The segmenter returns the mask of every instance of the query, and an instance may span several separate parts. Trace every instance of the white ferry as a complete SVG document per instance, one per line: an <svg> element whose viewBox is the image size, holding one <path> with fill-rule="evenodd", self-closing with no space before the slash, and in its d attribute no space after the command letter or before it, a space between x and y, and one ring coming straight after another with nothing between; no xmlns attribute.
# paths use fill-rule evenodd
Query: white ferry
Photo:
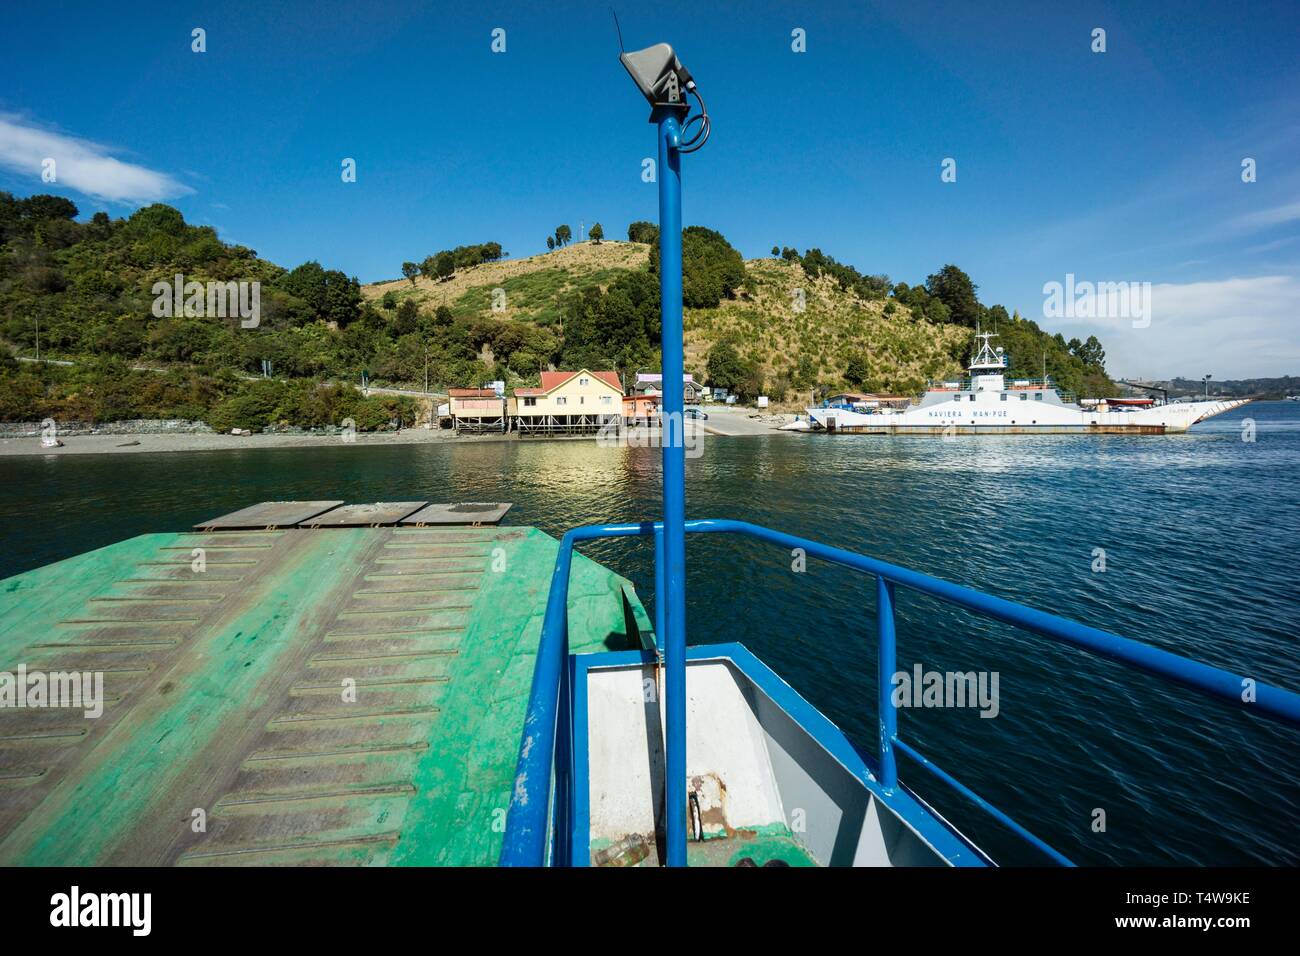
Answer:
<svg viewBox="0 0 1300 956"><path fill-rule="evenodd" d="M1049 378L1006 380L1007 357L1002 348L990 345L996 333L976 333L981 343L969 367L969 379L931 383L919 402L904 408L870 407L864 404L827 404L807 409L811 430L848 433L950 435L955 434L1056 434L1060 433L1133 434L1163 434L1184 432L1197 422L1247 403L1249 399L1162 404L1150 399L1084 399L1078 403L1069 394L1063 394Z"/></svg>

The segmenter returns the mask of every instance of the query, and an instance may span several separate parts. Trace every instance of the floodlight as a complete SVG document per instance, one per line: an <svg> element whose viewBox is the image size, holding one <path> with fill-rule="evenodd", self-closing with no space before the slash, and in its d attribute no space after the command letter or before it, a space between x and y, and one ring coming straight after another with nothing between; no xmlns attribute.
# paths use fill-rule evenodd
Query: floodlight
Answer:
<svg viewBox="0 0 1300 956"><path fill-rule="evenodd" d="M677 58L671 46L665 43L659 43L641 50L621 53L620 59L642 94L652 105L683 103L685 90L694 85L690 74Z"/></svg>
<svg viewBox="0 0 1300 956"><path fill-rule="evenodd" d="M681 139L674 147L683 153L694 152L703 146L710 134L710 122L703 99L690 73L677 57L671 46L664 42L633 52L621 51L620 60L644 97L656 111L666 108L679 113ZM686 96L687 92L694 95L699 104L699 112L688 117L690 109ZM695 128L692 136L689 131Z"/></svg>

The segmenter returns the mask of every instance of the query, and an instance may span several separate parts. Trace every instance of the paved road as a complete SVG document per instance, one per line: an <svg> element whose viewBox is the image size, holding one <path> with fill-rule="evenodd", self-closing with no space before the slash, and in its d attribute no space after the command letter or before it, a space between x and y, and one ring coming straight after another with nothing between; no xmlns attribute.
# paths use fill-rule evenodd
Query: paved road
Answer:
<svg viewBox="0 0 1300 956"><path fill-rule="evenodd" d="M753 409L722 406L705 406L704 411L710 416L704 424L707 432L717 435L728 436L779 435L792 434L787 432L781 432L771 419L776 417L765 412L761 413ZM783 421L789 420L789 416L784 416ZM760 415L763 417L749 417L752 415Z"/></svg>

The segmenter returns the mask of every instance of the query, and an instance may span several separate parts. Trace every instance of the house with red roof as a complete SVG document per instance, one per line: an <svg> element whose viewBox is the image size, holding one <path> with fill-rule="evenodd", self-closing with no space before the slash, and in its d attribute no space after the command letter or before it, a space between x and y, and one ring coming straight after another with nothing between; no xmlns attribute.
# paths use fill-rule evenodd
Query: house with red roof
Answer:
<svg viewBox="0 0 1300 956"><path fill-rule="evenodd" d="M509 400L508 409L512 427L524 434L543 432L594 432L604 425L621 421L623 413L623 387L617 372L582 369L577 371L544 371L538 388L516 388Z"/></svg>

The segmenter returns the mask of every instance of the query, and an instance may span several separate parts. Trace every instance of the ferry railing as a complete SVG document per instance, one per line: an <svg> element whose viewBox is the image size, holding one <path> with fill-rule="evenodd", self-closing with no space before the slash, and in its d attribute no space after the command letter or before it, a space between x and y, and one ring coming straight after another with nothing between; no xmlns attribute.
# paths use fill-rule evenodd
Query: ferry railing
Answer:
<svg viewBox="0 0 1300 956"><path fill-rule="evenodd" d="M704 518L686 522L687 533L730 533L752 538L876 577L878 654L878 719L877 780L886 793L899 787L896 752L904 754L938 780L1057 863L1070 866L1069 859L899 738L892 689L896 666L895 587L907 588L1199 691L1220 701L1300 726L1300 694L1277 687L1049 613L860 554L742 521ZM500 864L534 866L567 862L567 805L571 786L569 756L572 732L566 675L569 652L567 618L568 588L574 545L580 541L617 537L654 536L656 547L656 629L662 629L664 600L663 524L658 522L580 527L562 537L552 578L520 748ZM666 751L685 752L685 725L669 711L665 735ZM679 669L684 686L685 661L669 657L664 663L667 670ZM552 846L552 835L564 838Z"/></svg>

